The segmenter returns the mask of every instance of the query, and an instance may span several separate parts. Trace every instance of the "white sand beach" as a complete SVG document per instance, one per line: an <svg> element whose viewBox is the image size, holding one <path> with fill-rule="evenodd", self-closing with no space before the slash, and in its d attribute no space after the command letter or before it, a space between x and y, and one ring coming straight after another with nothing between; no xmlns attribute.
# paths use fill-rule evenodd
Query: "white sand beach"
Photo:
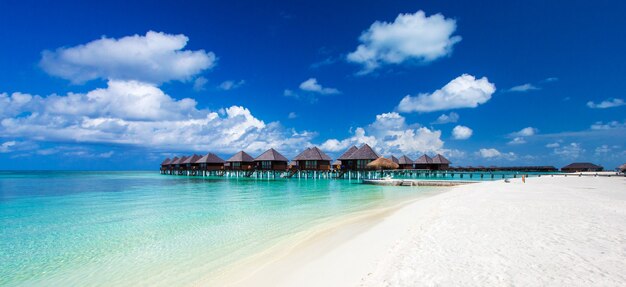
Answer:
<svg viewBox="0 0 626 287"><path fill-rule="evenodd" d="M234 286L508 286L626 286L626 185L626 177L574 177L529 178L523 184L520 178L508 183L497 181L453 187L447 192L418 200L393 212L388 212L346 227L350 232L340 229L327 231L325 235L315 237L257 269L253 274L240 274Z"/></svg>

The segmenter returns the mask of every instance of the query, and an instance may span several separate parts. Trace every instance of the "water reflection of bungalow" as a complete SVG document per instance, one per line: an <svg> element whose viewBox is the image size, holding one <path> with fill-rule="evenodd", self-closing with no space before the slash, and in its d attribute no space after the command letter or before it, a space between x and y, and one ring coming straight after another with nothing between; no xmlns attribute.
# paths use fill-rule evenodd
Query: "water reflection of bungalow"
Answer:
<svg viewBox="0 0 626 287"><path fill-rule="evenodd" d="M562 172L587 172L602 171L604 167L587 162L579 162L577 163L573 163L563 167L561 169Z"/></svg>
<svg viewBox="0 0 626 287"><path fill-rule="evenodd" d="M196 161L196 163L201 171L210 171L223 170L224 168L224 160L215 154L213 153L208 153L208 154L202 157Z"/></svg>
<svg viewBox="0 0 626 287"><path fill-rule="evenodd" d="M313 147L311 148L307 148L293 159L296 163L297 168L300 170L311 170L326 171L331 169L330 163L332 159L317 147Z"/></svg>
<svg viewBox="0 0 626 287"><path fill-rule="evenodd" d="M276 149L271 148L254 159L254 161L258 170L268 170L281 171L285 171L287 168L288 159L275 150Z"/></svg>
<svg viewBox="0 0 626 287"><path fill-rule="evenodd" d="M347 151L340 158L344 170L367 170L367 164L379 158L380 157L368 144L364 144L359 148L350 153L348 157L342 157L347 153L349 153L351 148Z"/></svg>
<svg viewBox="0 0 626 287"><path fill-rule="evenodd" d="M231 157L232 158L227 159L225 165L227 169L232 170L253 170L255 165L254 158L245 152L244 151L240 151Z"/></svg>

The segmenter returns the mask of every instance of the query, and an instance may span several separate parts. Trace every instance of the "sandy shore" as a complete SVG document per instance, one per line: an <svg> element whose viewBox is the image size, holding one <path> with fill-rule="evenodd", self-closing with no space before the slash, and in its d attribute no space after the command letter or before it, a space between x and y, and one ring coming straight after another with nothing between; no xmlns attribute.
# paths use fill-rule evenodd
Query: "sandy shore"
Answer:
<svg viewBox="0 0 626 287"><path fill-rule="evenodd" d="M418 200L393 212L387 212L325 232L268 261L253 272L237 278L233 286L493 286L513 285L518 286L626 286L626 178L574 177L543 177L527 179L525 184L518 178L509 183L498 181L454 187L448 192Z"/></svg>

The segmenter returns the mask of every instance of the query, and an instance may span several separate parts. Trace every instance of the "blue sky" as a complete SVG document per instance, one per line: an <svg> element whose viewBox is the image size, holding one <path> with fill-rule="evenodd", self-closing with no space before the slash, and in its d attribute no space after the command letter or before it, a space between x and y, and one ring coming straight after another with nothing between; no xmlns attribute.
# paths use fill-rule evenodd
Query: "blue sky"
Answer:
<svg viewBox="0 0 626 287"><path fill-rule="evenodd" d="M507 1L351 1L271 1L175 2L167 3L110 1L103 3L76 1L1 1L0 6L0 126L0 163L3 169L152 169L166 156L213 151L226 158L242 148L255 156L272 146L290 158L307 146L317 145L335 157L352 144L368 143L384 155L410 155L443 153L456 165L563 165L576 161L592 161L611 169L626 161L626 87L626 28L626 4L616 1L526 1L518 3Z"/></svg>

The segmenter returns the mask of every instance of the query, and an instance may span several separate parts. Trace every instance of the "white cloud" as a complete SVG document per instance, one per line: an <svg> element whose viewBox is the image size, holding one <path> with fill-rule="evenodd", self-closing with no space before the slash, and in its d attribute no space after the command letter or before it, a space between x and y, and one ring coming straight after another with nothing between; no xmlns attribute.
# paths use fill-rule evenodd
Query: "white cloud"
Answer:
<svg viewBox="0 0 626 287"><path fill-rule="evenodd" d="M408 95L403 98L397 107L400 112L427 112L463 108L474 108L489 101L496 89L494 84L489 82L486 77L477 80L473 75L464 74L451 81L442 88L435 91L431 94L426 93L415 96Z"/></svg>
<svg viewBox="0 0 626 287"><path fill-rule="evenodd" d="M71 81L75 83L81 83L98 78L114 80L138 80L143 82L160 83L175 80L185 81L202 71L214 67L217 58L212 52L183 50L189 39L183 34L175 35L150 31L143 35L136 35L124 37L118 39L103 37L83 45L43 52L40 66L48 73Z"/></svg>
<svg viewBox="0 0 626 287"><path fill-rule="evenodd" d="M298 116L295 112L291 112L288 114L288 118L290 119L294 119L298 117Z"/></svg>
<svg viewBox="0 0 626 287"><path fill-rule="evenodd" d="M208 82L208 80L204 77L197 77L194 82L193 89L196 91L201 91L205 90L205 87Z"/></svg>
<svg viewBox="0 0 626 287"><path fill-rule="evenodd" d="M512 132L507 136L513 139L507 143L513 145L525 144L526 142L526 137L530 137L535 135L540 131L536 128L532 127L526 127L516 132Z"/></svg>
<svg viewBox="0 0 626 287"><path fill-rule="evenodd" d="M304 91L316 93L324 95L337 94L341 92L335 88L331 88L323 87L318 83L316 78L310 78L300 84L299 88Z"/></svg>
<svg viewBox="0 0 626 287"><path fill-rule="evenodd" d="M552 143L546 144L546 147L549 148L556 148L560 146L560 143L556 142Z"/></svg>
<svg viewBox="0 0 626 287"><path fill-rule="evenodd" d="M587 106L590 108L597 109L601 109L617 107L626 105L626 102L622 99L615 98L612 98L605 100L597 104L592 101L587 102Z"/></svg>
<svg viewBox="0 0 626 287"><path fill-rule="evenodd" d="M231 90L236 89L242 86L245 82L244 80L236 81L229 80L222 82L218 87L219 89L227 91L227 90Z"/></svg>
<svg viewBox="0 0 626 287"><path fill-rule="evenodd" d="M458 125L454 127L452 131L453 138L459 140L463 140L467 139L471 137L473 133L473 130L468 127L459 125Z"/></svg>
<svg viewBox="0 0 626 287"><path fill-rule="evenodd" d="M532 136L538 133L538 129L537 129L533 127L527 127L520 130L521 131L514 132L509 135L513 136Z"/></svg>
<svg viewBox="0 0 626 287"><path fill-rule="evenodd" d="M513 138L510 142L509 140L508 144L516 145L517 144L525 144L526 142L525 138L521 137L517 137Z"/></svg>
<svg viewBox="0 0 626 287"><path fill-rule="evenodd" d="M539 90L540 88L532 84L528 83L527 84L519 85L511 88L507 91L514 92L525 92L535 90Z"/></svg>
<svg viewBox="0 0 626 287"><path fill-rule="evenodd" d="M400 64L406 61L412 61L426 63L448 55L452 52L453 46L460 41L461 37L452 35L456 29L456 21L452 19L447 19L441 14L432 15L427 17L424 12L420 10L413 14L399 14L393 23L376 21L359 36L360 45L352 52L347 55L347 61L363 65L361 74L369 73L385 64Z"/></svg>
<svg viewBox="0 0 626 287"><path fill-rule="evenodd" d="M12 147L16 145L18 143L15 141L8 141L1 144L0 145L0 153L7 153L11 151L12 151Z"/></svg>
<svg viewBox="0 0 626 287"><path fill-rule="evenodd" d="M342 151L353 145L358 145L366 143L375 148L384 154L404 154L416 156L416 155L427 152L442 152L444 143L441 139L441 131L437 130L432 130L415 124L411 125L407 124L404 117L395 112L378 114L375 121L364 128L360 127L356 129L353 136L342 140L330 139L324 142L321 146L322 149L334 152L337 151Z"/></svg>
<svg viewBox="0 0 626 287"><path fill-rule="evenodd" d="M605 144L597 147L596 146L595 153L598 154L606 154L612 151L612 148Z"/></svg>
<svg viewBox="0 0 626 287"><path fill-rule="evenodd" d="M497 149L491 148L482 148L484 149L480 149L479 152L480 156L484 158L491 158L498 157L502 155Z"/></svg>
<svg viewBox="0 0 626 287"><path fill-rule="evenodd" d="M617 121L612 121L605 123L601 122L603 121L598 121L591 125L590 128L592 130L606 130L617 129L626 128L626 121L622 123L621 123Z"/></svg>
<svg viewBox="0 0 626 287"><path fill-rule="evenodd" d="M456 113L454 112L450 112L448 115L444 114L440 115L435 122L431 123L434 124L438 124L455 123L459 120L460 116Z"/></svg>
<svg viewBox="0 0 626 287"><path fill-rule="evenodd" d="M573 142L568 145L564 145L560 147L555 147L553 151L554 154L559 156L562 157L574 159L580 157L581 154L585 152L585 148L584 150L579 143L578 143Z"/></svg>
<svg viewBox="0 0 626 287"><path fill-rule="evenodd" d="M516 154L512 152L505 153L501 152L494 148L482 148L482 149L475 153L479 156L486 159L493 159L500 158L505 159L511 161L517 160L518 158L517 154Z"/></svg>
<svg viewBox="0 0 626 287"><path fill-rule="evenodd" d="M212 151L217 152L233 152L243 149L255 152L274 146L289 149L307 144L316 134L308 132L298 133L286 130L278 122L266 123L254 117L246 107L234 106L216 112L197 108L195 100L187 98L178 100L171 97L155 86L135 81L109 81L107 88L93 90L85 94L71 93L64 96L54 95L44 97L21 94L0 94L0 101L8 104L0 106L0 133L7 137L22 138L37 141L92 143L110 143L132 145L153 149Z"/></svg>

